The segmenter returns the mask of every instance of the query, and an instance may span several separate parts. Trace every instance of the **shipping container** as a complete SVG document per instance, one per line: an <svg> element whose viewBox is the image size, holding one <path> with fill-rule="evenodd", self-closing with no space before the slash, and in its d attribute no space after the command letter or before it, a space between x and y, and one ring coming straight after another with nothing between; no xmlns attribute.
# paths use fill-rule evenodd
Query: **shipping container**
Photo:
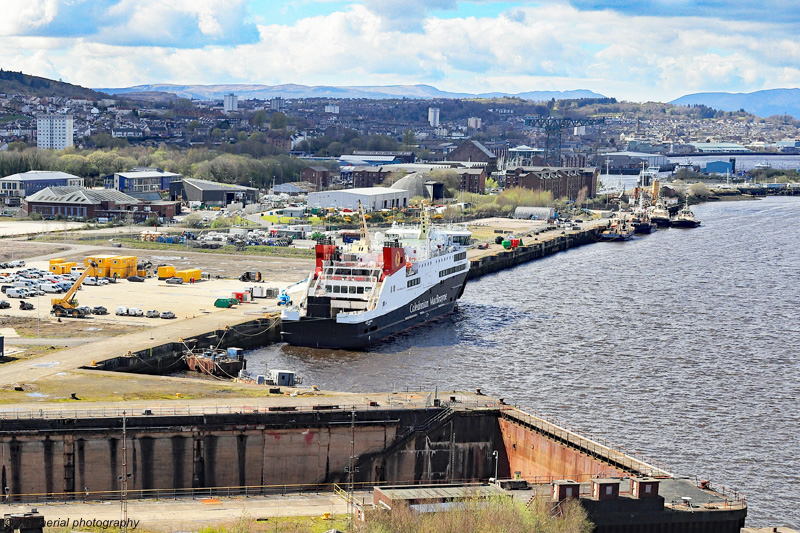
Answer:
<svg viewBox="0 0 800 533"><path fill-rule="evenodd" d="M164 265L158 267L158 279L161 280L176 276L175 275L175 267L171 265Z"/></svg>

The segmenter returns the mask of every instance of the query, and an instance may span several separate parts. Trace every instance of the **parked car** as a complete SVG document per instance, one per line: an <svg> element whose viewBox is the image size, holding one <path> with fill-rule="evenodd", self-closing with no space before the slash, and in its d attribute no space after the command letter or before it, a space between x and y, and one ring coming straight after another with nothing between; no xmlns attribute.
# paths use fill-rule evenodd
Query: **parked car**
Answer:
<svg viewBox="0 0 800 533"><path fill-rule="evenodd" d="M172 319L176 318L176 315L171 311L165 311L160 314L160 318L165 319Z"/></svg>
<svg viewBox="0 0 800 533"><path fill-rule="evenodd" d="M6 292L6 296L10 298L25 298L31 296L28 290L24 288L20 287L15 287L13 288L9 288Z"/></svg>
<svg viewBox="0 0 800 533"><path fill-rule="evenodd" d="M143 316L144 314L142 310L138 308L128 308L128 313L127 311L128 316Z"/></svg>
<svg viewBox="0 0 800 533"><path fill-rule="evenodd" d="M115 313L117 316L127 316L128 314L128 308L123 306L120 306L116 308Z"/></svg>
<svg viewBox="0 0 800 533"><path fill-rule="evenodd" d="M166 283L169 284L183 284L183 279L178 277L172 277L167 279L166 278Z"/></svg>
<svg viewBox="0 0 800 533"><path fill-rule="evenodd" d="M11 304L8 302L4 300L0 300L0 309L7 309L11 307Z"/></svg>
<svg viewBox="0 0 800 533"><path fill-rule="evenodd" d="M106 285L110 282L107 280L108 279L95 277L91 276L93 277L88 277L84 280L83 284L88 285L94 285L99 286Z"/></svg>
<svg viewBox="0 0 800 533"><path fill-rule="evenodd" d="M89 315L92 313L92 309L88 306L80 306L76 309L84 315L84 316Z"/></svg>
<svg viewBox="0 0 800 533"><path fill-rule="evenodd" d="M22 310L30 310L34 309L34 305L33 304L23 300L21 301L20 302L19 309Z"/></svg>
<svg viewBox="0 0 800 533"><path fill-rule="evenodd" d="M148 318L158 318L160 315L159 311L155 310L148 310L145 315Z"/></svg>
<svg viewBox="0 0 800 533"><path fill-rule="evenodd" d="M103 306L96 306L92 308L92 313L98 315L103 315L108 314L108 310Z"/></svg>
<svg viewBox="0 0 800 533"><path fill-rule="evenodd" d="M131 276L126 279L130 282L144 282L145 280L145 278L140 276Z"/></svg>

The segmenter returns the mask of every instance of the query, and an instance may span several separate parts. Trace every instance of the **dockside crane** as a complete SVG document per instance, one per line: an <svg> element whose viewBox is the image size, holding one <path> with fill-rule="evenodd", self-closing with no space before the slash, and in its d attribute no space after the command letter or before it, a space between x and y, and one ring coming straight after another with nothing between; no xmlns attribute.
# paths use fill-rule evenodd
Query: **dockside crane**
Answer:
<svg viewBox="0 0 800 533"><path fill-rule="evenodd" d="M78 300L74 299L75 294L85 279L90 275L94 275L98 265L93 260L62 298L54 298L51 300L52 308L51 313L58 317L86 318L86 314L79 306Z"/></svg>
<svg viewBox="0 0 800 533"><path fill-rule="evenodd" d="M561 153L562 131L563 129L581 126L597 125L605 122L604 118L589 118L585 119L571 118L541 117L539 116L525 116L525 125L540 128L545 131L545 162L549 165L557 166L561 164Z"/></svg>

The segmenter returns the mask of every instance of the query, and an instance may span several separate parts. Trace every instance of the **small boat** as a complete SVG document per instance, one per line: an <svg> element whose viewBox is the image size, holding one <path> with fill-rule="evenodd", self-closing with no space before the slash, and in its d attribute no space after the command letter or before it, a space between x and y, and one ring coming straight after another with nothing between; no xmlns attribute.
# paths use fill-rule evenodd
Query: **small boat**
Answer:
<svg viewBox="0 0 800 533"><path fill-rule="evenodd" d="M227 350L218 348L208 348L204 349L190 349L185 350L183 356L186 363L190 370L203 374L226 378L236 378L242 370L246 368L246 361L243 354L244 349L238 348L228 348Z"/></svg>
<svg viewBox="0 0 800 533"><path fill-rule="evenodd" d="M672 227L697 228L701 223L701 221L697 219L689 207L687 202L678 213L671 221Z"/></svg>
<svg viewBox="0 0 800 533"><path fill-rule="evenodd" d="M599 241L622 241L630 239L634 234L634 228L624 219L613 219L608 229L604 230L599 236Z"/></svg>
<svg viewBox="0 0 800 533"><path fill-rule="evenodd" d="M631 219L630 223L633 228L635 234L649 234L657 229L657 225L651 222L649 219L636 217L636 218Z"/></svg>
<svg viewBox="0 0 800 533"><path fill-rule="evenodd" d="M660 227L667 227L671 225L671 219L669 211L663 203L659 200L654 207L652 207L649 213L650 222L654 223Z"/></svg>

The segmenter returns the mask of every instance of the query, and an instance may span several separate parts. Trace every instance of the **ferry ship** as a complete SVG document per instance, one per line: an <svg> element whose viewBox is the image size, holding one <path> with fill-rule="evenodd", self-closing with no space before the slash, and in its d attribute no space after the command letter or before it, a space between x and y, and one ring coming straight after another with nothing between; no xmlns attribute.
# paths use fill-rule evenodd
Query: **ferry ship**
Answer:
<svg viewBox="0 0 800 533"><path fill-rule="evenodd" d="M309 278L299 303L282 311L282 339L290 345L340 349L363 349L388 337L451 312L463 292L470 266L466 250L471 234L464 229L431 226L428 211L423 209L420 225L415 228L395 226L387 231L386 235L376 234L374 244L367 231L363 210L359 208L361 223L361 238L344 250L330 241L316 244L316 270Z"/></svg>

